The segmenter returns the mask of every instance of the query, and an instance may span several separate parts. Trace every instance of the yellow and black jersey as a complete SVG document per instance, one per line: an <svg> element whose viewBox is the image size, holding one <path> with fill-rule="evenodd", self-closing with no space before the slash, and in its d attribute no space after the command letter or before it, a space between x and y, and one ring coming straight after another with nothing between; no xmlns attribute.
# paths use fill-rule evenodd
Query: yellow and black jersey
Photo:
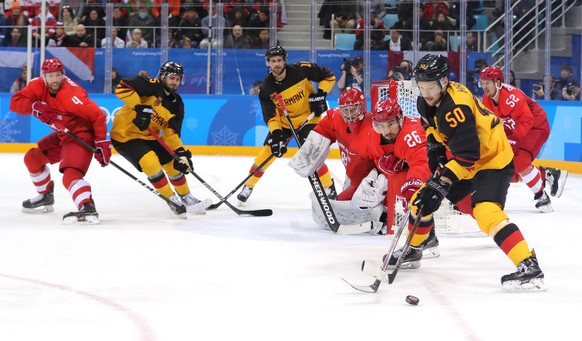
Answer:
<svg viewBox="0 0 582 341"><path fill-rule="evenodd" d="M284 100L289 115L295 128L310 115L311 111L308 99L309 95L316 92L311 82L318 82L318 88L329 93L335 83L335 77L333 73L330 69L308 62L298 62L300 63L286 65L286 78L280 82L276 81L272 74L267 75L261 84L259 91L259 95L264 121L269 127L270 131L283 128L290 128L286 119L276 99L276 94L281 94ZM316 124L320 121L320 117L316 117L308 123Z"/></svg>
<svg viewBox="0 0 582 341"><path fill-rule="evenodd" d="M114 118L112 129L110 133L111 139L120 142L126 142L133 139L156 140L147 130L143 131L139 130L132 122L136 115L134 108L138 104L151 105L154 110L149 127L162 136L163 140L174 150L183 145L180 139L182 125L184 118L184 104L181 96L176 93L168 95L164 92L163 83L157 78L151 78L139 76L132 78L127 78L122 80L115 90L116 96L124 102L125 106L121 108Z"/></svg>
<svg viewBox="0 0 582 341"><path fill-rule="evenodd" d="M451 153L452 157L445 166L443 175L454 181L473 178L476 172L483 169L502 169L510 163L513 157L512 151L504 132L501 120L490 111L462 84L455 82L450 82L446 92L438 107L430 107L423 98L419 96L417 106L420 114L425 122L428 136L432 135L436 141L443 144Z"/></svg>

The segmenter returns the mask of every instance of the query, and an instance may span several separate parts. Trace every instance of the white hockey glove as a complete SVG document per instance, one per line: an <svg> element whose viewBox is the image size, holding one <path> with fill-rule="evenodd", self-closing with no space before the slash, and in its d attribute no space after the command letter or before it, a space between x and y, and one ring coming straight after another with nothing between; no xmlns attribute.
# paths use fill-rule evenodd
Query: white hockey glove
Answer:
<svg viewBox="0 0 582 341"><path fill-rule="evenodd" d="M387 180L383 174L378 175L378 171L374 168L362 181L352 197L352 202L359 207L364 208L371 208L381 204L385 198L387 189Z"/></svg>
<svg viewBox="0 0 582 341"><path fill-rule="evenodd" d="M331 140L312 130L302 146L289 162L288 165L295 170L296 173L302 177L306 177L312 174L320 168L324 163L330 151Z"/></svg>

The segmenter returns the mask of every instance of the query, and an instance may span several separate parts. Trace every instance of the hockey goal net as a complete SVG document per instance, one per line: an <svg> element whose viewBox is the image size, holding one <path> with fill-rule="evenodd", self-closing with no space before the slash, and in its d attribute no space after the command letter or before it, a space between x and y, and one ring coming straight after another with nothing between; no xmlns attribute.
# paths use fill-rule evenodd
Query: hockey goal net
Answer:
<svg viewBox="0 0 582 341"><path fill-rule="evenodd" d="M380 100L389 98L396 99L401 107L404 115L414 117L420 117L417 108L417 100L419 96L419 91L415 81L411 80L396 81L392 80L383 80L379 81L374 81L371 86L371 101L372 107ZM438 211L434 212L435 226L436 232L465 233L479 231L478 226L472 218L455 210L453 205L445 199ZM389 190L388 193L387 211L388 219L389 233L393 233L395 226L398 226L402 220L406 218L404 199Z"/></svg>

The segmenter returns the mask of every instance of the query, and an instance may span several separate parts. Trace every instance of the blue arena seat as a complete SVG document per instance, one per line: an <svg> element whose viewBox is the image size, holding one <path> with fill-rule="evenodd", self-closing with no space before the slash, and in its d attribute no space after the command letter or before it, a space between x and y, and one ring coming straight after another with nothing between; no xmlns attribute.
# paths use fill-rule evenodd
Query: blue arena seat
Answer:
<svg viewBox="0 0 582 341"><path fill-rule="evenodd" d="M475 21L476 19L476 24L470 29L472 30L477 31L483 31L488 27L489 23L489 17L486 15L474 15Z"/></svg>
<svg viewBox="0 0 582 341"><path fill-rule="evenodd" d="M355 34L336 33L335 36L335 48L338 50L353 50L356 39Z"/></svg>
<svg viewBox="0 0 582 341"><path fill-rule="evenodd" d="M450 51L459 51L460 41L461 41L461 37L459 36L450 35L449 38L449 47Z"/></svg>
<svg viewBox="0 0 582 341"><path fill-rule="evenodd" d="M396 14L386 14L383 18L383 20L385 27L387 30L395 24L398 20L398 15Z"/></svg>

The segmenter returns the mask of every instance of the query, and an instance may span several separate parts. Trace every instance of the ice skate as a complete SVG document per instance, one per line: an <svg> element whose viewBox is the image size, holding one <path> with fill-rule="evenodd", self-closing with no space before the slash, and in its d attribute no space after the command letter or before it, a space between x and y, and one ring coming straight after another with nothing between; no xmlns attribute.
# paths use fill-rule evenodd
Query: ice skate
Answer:
<svg viewBox="0 0 582 341"><path fill-rule="evenodd" d="M554 168L539 167L545 171L546 177L546 185L550 190L550 195L558 198L561 196L564 189L566 180L568 176L568 171Z"/></svg>
<svg viewBox="0 0 582 341"><path fill-rule="evenodd" d="M100 224L99 217L97 212L93 200L84 204L78 212L72 212L68 213L63 216L63 220L65 224L73 224L77 223L88 224Z"/></svg>
<svg viewBox="0 0 582 341"><path fill-rule="evenodd" d="M524 291L545 290L544 275L539 266L535 251L532 250L532 256L526 259L519 264L516 272L502 276L501 281L504 290L511 291Z"/></svg>
<svg viewBox="0 0 582 341"><path fill-rule="evenodd" d="M435 258L440 256L440 252L438 248L439 244L438 238L437 238L434 227L430 230L430 231L427 238L420 246L422 248L423 252L422 258L428 259L429 258Z"/></svg>
<svg viewBox="0 0 582 341"><path fill-rule="evenodd" d="M423 256L422 249L419 245L419 247L410 246L405 256L400 268L403 269L415 269L420 267L420 261ZM399 258L402 253L404 246L403 246L393 252L388 262L388 269L394 269L397 262ZM384 255L383 260L389 255Z"/></svg>
<svg viewBox="0 0 582 341"><path fill-rule="evenodd" d="M37 197L25 200L22 204L22 211L25 213L47 213L55 211L53 207L54 201L54 182L50 181L47 188L48 192L43 194L39 194Z"/></svg>
<svg viewBox="0 0 582 341"><path fill-rule="evenodd" d="M173 196L169 198L172 202L176 204L177 205L171 205L169 202L168 204L170 208L179 218L186 219L186 214L187 210L182 201L178 195L174 194Z"/></svg>
<svg viewBox="0 0 582 341"><path fill-rule="evenodd" d="M245 185L241 191L237 196L237 199L243 203L247 201L251 194L253 190L253 189Z"/></svg>
<svg viewBox="0 0 582 341"><path fill-rule="evenodd" d="M186 207L187 213L200 214L204 214L206 213L205 209L209 207L212 203L210 199L206 199L202 201L199 200L190 193L187 194L181 197L181 201Z"/></svg>
<svg viewBox="0 0 582 341"><path fill-rule="evenodd" d="M535 195L534 198L535 202L535 206L540 212L545 213L553 212L553 209L551 205L551 201L549 197L545 192L546 191L541 191L541 192Z"/></svg>

